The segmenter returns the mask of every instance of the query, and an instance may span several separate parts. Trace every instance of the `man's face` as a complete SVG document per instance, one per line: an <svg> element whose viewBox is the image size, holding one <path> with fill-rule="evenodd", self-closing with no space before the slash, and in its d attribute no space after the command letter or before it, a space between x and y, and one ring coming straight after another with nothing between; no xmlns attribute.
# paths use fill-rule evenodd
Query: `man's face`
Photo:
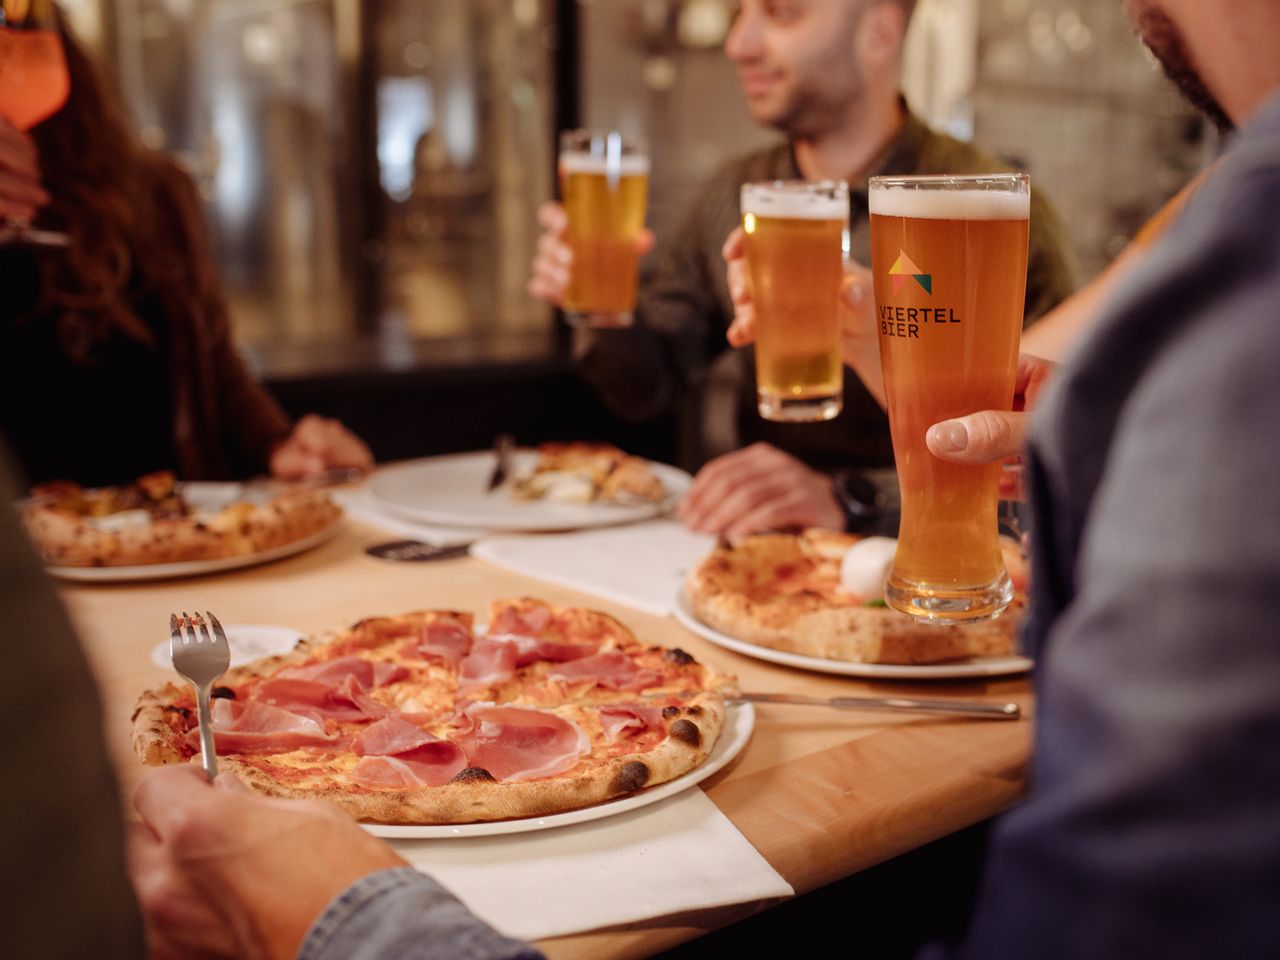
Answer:
<svg viewBox="0 0 1280 960"><path fill-rule="evenodd" d="M742 0L725 46L726 54L736 65L751 114L758 123L773 126L792 136L809 137L826 133L847 116L851 105L866 95L862 67L857 61L855 38L867 0Z"/></svg>
<svg viewBox="0 0 1280 960"><path fill-rule="evenodd" d="M1210 91L1195 67L1184 36L1166 10L1164 0L1125 0L1129 14L1142 40L1161 64L1166 74L1191 104L1200 110L1221 130L1229 130L1234 126L1226 112Z"/></svg>

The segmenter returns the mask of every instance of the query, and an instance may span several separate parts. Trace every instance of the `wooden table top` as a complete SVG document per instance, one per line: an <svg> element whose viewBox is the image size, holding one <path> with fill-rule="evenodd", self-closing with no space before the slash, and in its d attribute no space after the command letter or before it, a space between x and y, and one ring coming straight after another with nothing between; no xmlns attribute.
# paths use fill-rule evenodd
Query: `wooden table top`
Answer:
<svg viewBox="0 0 1280 960"><path fill-rule="evenodd" d="M873 681L801 671L742 656L709 643L675 622L511 573L472 558L397 564L366 556L364 546L393 538L348 519L333 540L289 560L207 578L125 584L62 584L61 591L100 680L105 704L106 735L128 797L143 772L130 747L130 715L138 693L174 677L151 661L151 648L167 638L168 615L174 610L211 609L226 623L284 624L306 633L330 629L367 616L433 608L485 610L494 597L532 595L556 604L589 606L612 613L646 640L680 646L738 676L743 689L816 695L907 695L960 697L976 701L1021 703L1025 714L1032 705L1026 677L919 683ZM991 816L1012 803L1022 791L1031 733L1030 722L969 721L918 716L839 712L820 708L759 705L753 740L734 762L701 785L707 795L798 893L807 892ZM543 941L539 945L553 958L646 956L748 915L760 906L746 905Z"/></svg>

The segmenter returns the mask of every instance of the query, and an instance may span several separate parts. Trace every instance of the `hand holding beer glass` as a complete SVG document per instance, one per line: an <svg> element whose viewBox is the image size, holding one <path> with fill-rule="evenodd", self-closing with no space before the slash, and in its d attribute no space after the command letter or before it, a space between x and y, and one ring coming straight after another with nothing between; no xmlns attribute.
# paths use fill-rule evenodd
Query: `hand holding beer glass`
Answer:
<svg viewBox="0 0 1280 960"><path fill-rule="evenodd" d="M758 409L763 418L776 421L809 422L833 419L841 410L843 374L839 309L841 285L849 247L849 207L847 187L843 182L776 181L744 184L741 193L745 253L753 303Z"/></svg>
<svg viewBox="0 0 1280 960"><path fill-rule="evenodd" d="M637 287L637 236L644 227L649 161L643 141L614 132L601 133L579 130L561 134L559 172L562 201L568 220L565 238L573 253L571 275L564 296L564 308L570 323L596 327L622 327L633 322Z"/></svg>
<svg viewBox="0 0 1280 960"><path fill-rule="evenodd" d="M1025 297L1030 205L1029 178L1023 174L871 178L869 191L874 289L888 412L902 496L898 549L884 589L888 605L921 620L956 623L989 619L1006 609L1014 592L999 547L997 490L1002 464L965 465L944 461L930 453L924 438L931 425L982 410L1011 410Z"/></svg>

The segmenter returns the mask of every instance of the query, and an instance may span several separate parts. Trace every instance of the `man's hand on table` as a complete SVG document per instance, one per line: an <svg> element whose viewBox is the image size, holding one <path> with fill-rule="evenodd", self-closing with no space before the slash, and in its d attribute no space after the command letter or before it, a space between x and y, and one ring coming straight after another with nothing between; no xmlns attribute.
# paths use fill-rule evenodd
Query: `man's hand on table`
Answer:
<svg viewBox="0 0 1280 960"><path fill-rule="evenodd" d="M273 477L284 480L295 480L318 475L335 468L352 468L365 472L373 468L374 460L371 452L361 439L336 420L308 413L297 422L289 436L277 446L270 456L269 469Z"/></svg>
<svg viewBox="0 0 1280 960"><path fill-rule="evenodd" d="M553 200L542 204L538 211L538 220L543 229L531 267L531 273L526 290L532 297L556 307L562 307L572 273L573 251L566 239L568 216L563 206ZM636 249L638 256L647 253L654 246L654 236L651 230L643 229L636 236Z"/></svg>
<svg viewBox="0 0 1280 960"><path fill-rule="evenodd" d="M829 477L808 467L797 459L766 443L757 443L711 461L698 472L690 489L677 508L677 515L692 530L720 535L732 540L755 532L813 526L844 529L844 515L836 500Z"/></svg>
<svg viewBox="0 0 1280 960"><path fill-rule="evenodd" d="M135 794L135 805L142 820L130 837L130 871L147 921L148 943L152 958L230 957L292 960L311 925L334 898L355 881L377 871L406 865L405 861L336 808L323 802L274 800L248 794L235 778L224 774L213 788L196 765L173 765L150 772Z"/></svg>

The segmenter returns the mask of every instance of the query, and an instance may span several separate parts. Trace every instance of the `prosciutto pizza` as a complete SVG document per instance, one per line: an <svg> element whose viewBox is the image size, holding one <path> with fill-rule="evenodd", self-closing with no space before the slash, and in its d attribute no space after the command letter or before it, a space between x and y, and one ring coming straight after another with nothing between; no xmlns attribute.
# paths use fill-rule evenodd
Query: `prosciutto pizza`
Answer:
<svg viewBox="0 0 1280 960"><path fill-rule="evenodd" d="M486 631L479 632L470 613L438 610L371 618L276 657L231 670L214 691L212 718L218 761L251 788L268 796L329 799L360 820L389 824L455 824L541 815L588 806L672 779L703 763L721 734L725 705L718 690L732 682L681 650L644 644L616 618L587 609L557 607L527 598L494 601ZM133 718L135 751L146 764L185 762L200 752L194 700L189 687L171 684L142 694Z"/></svg>
<svg viewBox="0 0 1280 960"><path fill-rule="evenodd" d="M47 564L66 567L114 567L211 560L251 555L299 541L330 526L339 517L341 510L319 489L282 485L261 502L233 502L211 511L197 510L187 501L174 475L168 471L149 474L127 485L87 489L65 480L37 487L21 509L26 529Z"/></svg>
<svg viewBox="0 0 1280 960"><path fill-rule="evenodd" d="M870 576L852 573L846 560L870 556L886 565L892 556L892 541L872 543L853 535L815 529L796 535L766 534L749 537L735 545L721 544L689 572L684 592L694 615L703 623L731 637L773 649L823 659L882 664L929 664L1012 653L1025 578L1017 552L1006 551L1006 561L1018 592L1009 611L995 620L969 625L924 624L886 606L880 593L885 568Z"/></svg>

